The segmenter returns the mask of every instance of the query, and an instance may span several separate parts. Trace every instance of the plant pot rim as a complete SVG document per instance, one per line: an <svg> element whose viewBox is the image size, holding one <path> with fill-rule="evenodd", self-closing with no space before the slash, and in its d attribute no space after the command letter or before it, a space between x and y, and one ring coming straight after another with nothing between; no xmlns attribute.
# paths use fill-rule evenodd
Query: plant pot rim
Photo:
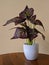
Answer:
<svg viewBox="0 0 49 65"><path fill-rule="evenodd" d="M24 43L23 45L29 45L28 43ZM32 44L32 45L35 45L39 43L34 43L34 44ZM31 44L30 44L31 45Z"/></svg>

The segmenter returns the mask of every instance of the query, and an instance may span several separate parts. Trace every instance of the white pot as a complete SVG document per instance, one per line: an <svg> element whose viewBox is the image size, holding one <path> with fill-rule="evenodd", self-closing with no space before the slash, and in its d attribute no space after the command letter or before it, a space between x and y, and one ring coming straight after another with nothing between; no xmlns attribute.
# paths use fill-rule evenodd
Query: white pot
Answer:
<svg viewBox="0 0 49 65"><path fill-rule="evenodd" d="M37 59L38 55L38 44L34 44L30 45L24 44L23 46L24 54L27 60L33 60Z"/></svg>

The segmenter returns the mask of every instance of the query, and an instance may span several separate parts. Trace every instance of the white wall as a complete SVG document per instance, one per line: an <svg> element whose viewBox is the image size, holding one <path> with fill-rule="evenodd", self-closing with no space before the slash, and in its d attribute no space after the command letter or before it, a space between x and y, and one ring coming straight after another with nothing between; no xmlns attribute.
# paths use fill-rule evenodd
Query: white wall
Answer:
<svg viewBox="0 0 49 65"><path fill-rule="evenodd" d="M49 54L49 0L0 0L0 54L8 53L17 52L22 52L23 50L23 43L26 41L21 39L14 40L10 40L10 39L13 35L14 34L14 30L8 30L13 27L14 27L14 24L12 23L8 25L5 27L2 26L7 20L13 17L18 16L18 13L22 11L25 7L27 4L29 7L33 7L35 11L34 12L37 16L37 18L41 20L44 25L45 29L45 33L41 27L40 26L40 31L41 31L45 34L46 38L46 39L44 42L39 34L39 36L36 40L37 43L39 43L39 52L42 53ZM38 26L38 28L39 28L39 27Z"/></svg>

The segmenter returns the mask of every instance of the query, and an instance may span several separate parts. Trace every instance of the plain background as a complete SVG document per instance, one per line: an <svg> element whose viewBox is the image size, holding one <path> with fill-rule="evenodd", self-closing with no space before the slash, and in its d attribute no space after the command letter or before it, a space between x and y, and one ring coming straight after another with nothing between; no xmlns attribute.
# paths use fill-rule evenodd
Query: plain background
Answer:
<svg viewBox="0 0 49 65"><path fill-rule="evenodd" d="M13 35L15 31L15 29L11 30L10 29L14 27L14 23L12 23L10 24L5 27L2 26L6 21L10 19L19 15L19 11L20 13L25 7L27 5L30 7L34 8L35 12L34 10L34 15L35 13L37 15L37 19L40 19L42 22L45 28L45 31L43 31L42 27L37 26L38 29L39 27L39 30L43 32L46 38L46 40L44 41L41 36L41 35L38 36L36 40L36 43L40 44L39 45L39 53L49 54L49 0L0 0L0 54L10 53L17 52L23 52L23 43L27 42L26 41L26 40L19 39L15 40L13 40L10 39Z"/></svg>

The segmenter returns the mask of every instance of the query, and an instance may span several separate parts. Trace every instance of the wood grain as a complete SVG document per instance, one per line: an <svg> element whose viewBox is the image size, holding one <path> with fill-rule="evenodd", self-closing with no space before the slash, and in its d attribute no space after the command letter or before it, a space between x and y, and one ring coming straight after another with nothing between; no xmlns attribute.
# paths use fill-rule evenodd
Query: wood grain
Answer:
<svg viewBox="0 0 49 65"><path fill-rule="evenodd" d="M6 54L0 55L0 65L49 65L49 55L43 54L39 54L37 59L33 61L26 60L26 58L25 58L23 53L9 53L11 54Z"/></svg>

